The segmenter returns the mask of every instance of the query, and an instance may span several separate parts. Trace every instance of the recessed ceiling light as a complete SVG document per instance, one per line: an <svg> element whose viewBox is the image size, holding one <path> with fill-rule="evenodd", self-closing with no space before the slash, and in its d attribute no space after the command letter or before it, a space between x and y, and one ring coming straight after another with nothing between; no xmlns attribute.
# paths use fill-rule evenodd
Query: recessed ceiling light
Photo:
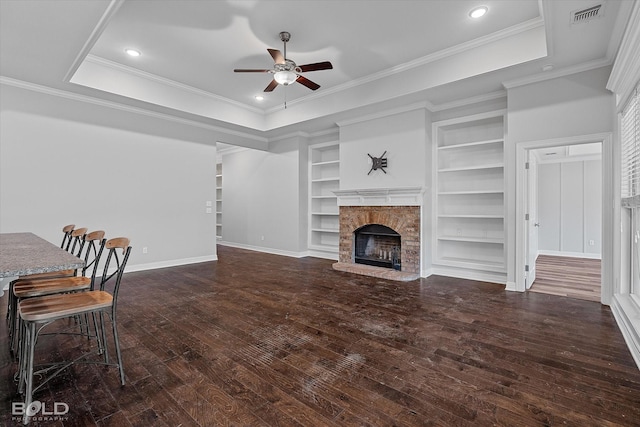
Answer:
<svg viewBox="0 0 640 427"><path fill-rule="evenodd" d="M141 55L141 52L137 50L129 48L125 49L125 51L128 55L129 55L133 57L137 57Z"/></svg>
<svg viewBox="0 0 640 427"><path fill-rule="evenodd" d="M475 8L469 12L469 16L472 18L476 19L481 17L485 15L488 11L488 7L484 6L480 6L480 7Z"/></svg>
<svg viewBox="0 0 640 427"><path fill-rule="evenodd" d="M264 100L264 97L261 95L257 95L254 97L257 101L261 101Z"/></svg>

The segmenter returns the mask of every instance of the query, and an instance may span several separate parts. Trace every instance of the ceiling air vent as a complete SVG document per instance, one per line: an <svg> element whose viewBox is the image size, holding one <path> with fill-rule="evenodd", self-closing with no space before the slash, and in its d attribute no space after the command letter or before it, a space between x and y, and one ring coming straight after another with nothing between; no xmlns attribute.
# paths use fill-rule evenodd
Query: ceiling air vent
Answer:
<svg viewBox="0 0 640 427"><path fill-rule="evenodd" d="M594 19L599 18L603 15L602 10L602 4L600 4L581 10L571 12L571 18L572 24L577 24L590 21Z"/></svg>

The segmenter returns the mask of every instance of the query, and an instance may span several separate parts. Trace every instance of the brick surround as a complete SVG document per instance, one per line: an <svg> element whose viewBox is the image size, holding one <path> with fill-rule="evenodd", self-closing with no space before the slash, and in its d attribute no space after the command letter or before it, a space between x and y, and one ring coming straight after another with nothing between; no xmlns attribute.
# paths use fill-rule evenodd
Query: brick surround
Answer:
<svg viewBox="0 0 640 427"><path fill-rule="evenodd" d="M340 206L339 211L340 236L339 245L339 263L353 263L353 247L354 231L365 225L372 224L381 224L393 229L401 236L401 271L420 275L420 206Z"/></svg>

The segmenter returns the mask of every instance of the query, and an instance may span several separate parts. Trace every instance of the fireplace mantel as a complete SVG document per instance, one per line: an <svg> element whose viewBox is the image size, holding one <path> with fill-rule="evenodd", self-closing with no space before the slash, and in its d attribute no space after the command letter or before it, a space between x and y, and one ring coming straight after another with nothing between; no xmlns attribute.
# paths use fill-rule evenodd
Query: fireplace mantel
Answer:
<svg viewBox="0 0 640 427"><path fill-rule="evenodd" d="M338 206L421 206L423 202L423 198L425 190L423 187L405 187L401 188L381 188L361 189L341 190L333 191L337 198Z"/></svg>

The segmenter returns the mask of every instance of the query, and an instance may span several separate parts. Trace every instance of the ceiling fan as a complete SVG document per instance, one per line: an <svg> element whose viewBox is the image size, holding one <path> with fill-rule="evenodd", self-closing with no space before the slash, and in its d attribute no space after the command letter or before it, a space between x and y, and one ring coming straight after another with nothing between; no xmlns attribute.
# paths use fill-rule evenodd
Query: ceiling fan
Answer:
<svg viewBox="0 0 640 427"><path fill-rule="evenodd" d="M275 62L273 69L234 69L234 72L270 73L274 75L272 80L264 91L269 92L273 91L279 84L286 86L295 82L299 83L315 91L321 86L299 74L305 72L332 69L332 64L328 61L298 66L294 61L286 57L286 43L290 40L291 34L285 31L279 33L280 38L284 45L284 54L280 51L276 49L267 49Z"/></svg>

